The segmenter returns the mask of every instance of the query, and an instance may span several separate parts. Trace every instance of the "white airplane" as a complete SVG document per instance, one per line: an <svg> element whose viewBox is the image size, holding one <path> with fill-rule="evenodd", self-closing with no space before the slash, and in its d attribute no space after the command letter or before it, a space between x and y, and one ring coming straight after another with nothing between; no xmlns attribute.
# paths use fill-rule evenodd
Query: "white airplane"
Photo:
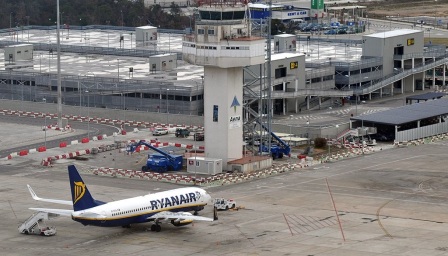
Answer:
<svg viewBox="0 0 448 256"><path fill-rule="evenodd" d="M72 201L39 198L29 185L27 185L33 199L41 201L69 205L73 206L73 210L40 208L30 208L28 209L64 216L68 216L84 225L89 225L107 227L113 227L117 226L128 227L132 224L137 223L149 222L153 221L154 223L151 227L151 231L161 232L160 222L170 222L175 226L182 226L190 224L194 221L212 221L217 220L216 208L214 211L214 218L196 216L197 212L203 209L208 203L212 203L211 196L204 190L196 187L175 189L167 191L131 198L106 203L93 199L90 193L74 165L69 165L68 170L72 197ZM194 211L194 215L187 211Z"/></svg>

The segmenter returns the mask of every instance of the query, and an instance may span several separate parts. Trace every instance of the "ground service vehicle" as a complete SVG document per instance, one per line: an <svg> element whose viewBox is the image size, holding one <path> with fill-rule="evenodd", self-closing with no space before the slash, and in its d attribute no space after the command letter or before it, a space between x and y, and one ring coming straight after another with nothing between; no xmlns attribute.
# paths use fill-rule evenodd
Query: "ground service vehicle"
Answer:
<svg viewBox="0 0 448 256"><path fill-rule="evenodd" d="M36 212L30 217L22 224L18 227L19 232L26 235L33 234L44 236L52 236L56 234L56 229L53 227L43 227L40 225L44 220L48 220L50 214L46 212Z"/></svg>
<svg viewBox="0 0 448 256"><path fill-rule="evenodd" d="M197 141L204 141L204 132L196 132L194 135L194 140Z"/></svg>
<svg viewBox="0 0 448 256"><path fill-rule="evenodd" d="M175 134L176 137L181 137L185 138L189 136L190 135L190 131L188 129L182 128L177 128Z"/></svg>
<svg viewBox="0 0 448 256"><path fill-rule="evenodd" d="M146 141L140 140L138 143L132 144L127 147L127 152L135 152L136 148L142 145L146 146L158 153L148 154L148 157L146 165L142 167L142 171L146 172L147 171L161 172L172 171L179 171L182 169L183 157L180 155L172 155L165 152L155 147L150 144L146 143Z"/></svg>
<svg viewBox="0 0 448 256"><path fill-rule="evenodd" d="M214 205L214 207L218 210L224 210L233 209L236 207L236 203L234 200L230 199L219 198L215 198Z"/></svg>
<svg viewBox="0 0 448 256"><path fill-rule="evenodd" d="M152 132L153 136L165 135L168 134L168 130L163 128L157 128Z"/></svg>
<svg viewBox="0 0 448 256"><path fill-rule="evenodd" d="M278 144L276 145L271 145L271 146L270 150L267 145L260 145L260 148L262 152L270 152L272 157L274 160L278 158L283 158L284 154L289 156L291 150L289 145L272 132L267 129L269 128L266 127L258 121L257 121L261 126L262 128L268 132L270 132L271 135Z"/></svg>

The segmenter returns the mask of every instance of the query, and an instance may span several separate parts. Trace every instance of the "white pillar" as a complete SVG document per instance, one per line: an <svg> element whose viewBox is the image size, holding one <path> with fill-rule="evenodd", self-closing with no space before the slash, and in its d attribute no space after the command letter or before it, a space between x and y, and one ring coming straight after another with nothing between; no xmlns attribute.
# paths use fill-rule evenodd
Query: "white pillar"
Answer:
<svg viewBox="0 0 448 256"><path fill-rule="evenodd" d="M413 74L412 77L412 92L415 92L415 74Z"/></svg>
<svg viewBox="0 0 448 256"><path fill-rule="evenodd" d="M298 112L299 101L298 98L296 98L294 99L295 105L295 113L299 113Z"/></svg>
<svg viewBox="0 0 448 256"><path fill-rule="evenodd" d="M287 109L287 99L285 98L283 98L282 102L283 100L283 115L286 115Z"/></svg>
<svg viewBox="0 0 448 256"><path fill-rule="evenodd" d="M443 72L443 86L445 86L446 78L445 74L446 68L446 64L444 64L443 66L442 64Z"/></svg>
<svg viewBox="0 0 448 256"><path fill-rule="evenodd" d="M433 68L432 71L432 83L433 89L438 90L438 88L436 88L435 77L436 79L435 68ZM434 60L435 62L435 59Z"/></svg>
<svg viewBox="0 0 448 256"><path fill-rule="evenodd" d="M205 152L207 157L223 159L223 170L227 170L227 162L233 160L242 158L243 142L243 122L242 118L243 82L243 70L241 67L231 68L222 68L209 66L205 66L204 69L205 76L204 81L204 111L205 141Z"/></svg>
<svg viewBox="0 0 448 256"><path fill-rule="evenodd" d="M422 91L426 90L425 89L425 87L426 73L424 70L422 73ZM423 67L425 64L425 58L422 58Z"/></svg>

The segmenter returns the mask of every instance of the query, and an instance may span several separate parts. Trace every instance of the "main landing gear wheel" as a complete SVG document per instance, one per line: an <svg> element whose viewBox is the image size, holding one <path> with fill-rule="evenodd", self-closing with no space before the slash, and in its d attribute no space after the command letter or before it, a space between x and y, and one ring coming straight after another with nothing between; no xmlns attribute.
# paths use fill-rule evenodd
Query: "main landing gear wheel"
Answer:
<svg viewBox="0 0 448 256"><path fill-rule="evenodd" d="M153 224L152 226L151 224L151 231L160 232L161 230L161 226L157 224Z"/></svg>
<svg viewBox="0 0 448 256"><path fill-rule="evenodd" d="M198 215L198 211L194 211L193 215L196 216Z"/></svg>

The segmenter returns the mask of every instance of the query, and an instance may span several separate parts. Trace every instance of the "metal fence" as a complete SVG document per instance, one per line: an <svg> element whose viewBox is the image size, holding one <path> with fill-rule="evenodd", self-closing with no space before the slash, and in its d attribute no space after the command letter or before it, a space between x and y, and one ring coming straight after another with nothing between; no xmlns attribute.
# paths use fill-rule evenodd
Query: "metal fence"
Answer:
<svg viewBox="0 0 448 256"><path fill-rule="evenodd" d="M141 80L135 79L120 79L107 77L93 76L62 75L61 82L64 104L77 106L84 105L89 105L93 107L141 110L153 112L195 115L201 115L203 112L203 84L197 83L193 86L187 86L180 84L174 84L168 81ZM39 102L57 102L57 75L55 74L32 72L0 71L0 98L5 99L30 101Z"/></svg>
<svg viewBox="0 0 448 256"><path fill-rule="evenodd" d="M434 62L427 63L416 66L412 69L403 72L397 73L393 73L386 76L380 81L371 85L364 87L360 87L353 90L354 94L358 95L362 95L367 94L386 86L391 84L404 78L436 67L444 64L448 63L448 54L444 54L446 55L441 56Z"/></svg>
<svg viewBox="0 0 448 256"><path fill-rule="evenodd" d="M441 134L446 133L448 132L448 123L446 122L441 122L443 123L439 123L422 127L407 130L398 132L397 131L395 141L399 142L410 141L424 138L432 136Z"/></svg>
<svg viewBox="0 0 448 256"><path fill-rule="evenodd" d="M118 26L104 25L91 25L83 26L71 25L68 27L61 24L60 29L83 30L104 30L127 31L135 31L135 27ZM31 26L16 27L10 28L0 29L0 33L6 33L22 31L27 30L57 30L57 25L48 26L30 25ZM168 29L162 29L158 28L159 33L182 34L186 34L186 30Z"/></svg>
<svg viewBox="0 0 448 256"><path fill-rule="evenodd" d="M161 51L150 50L144 49L135 49L117 48L109 47L87 46L65 45L60 45L61 52L66 52L82 54L92 54L105 55L122 56L139 57L148 58L146 57L162 54L166 54L170 53L174 54L173 52ZM34 50L39 51L56 51L58 45L54 43L34 43L26 43L33 45ZM0 48L13 45L21 44L21 42L9 41L0 41ZM182 53L176 53L178 60L182 60Z"/></svg>

